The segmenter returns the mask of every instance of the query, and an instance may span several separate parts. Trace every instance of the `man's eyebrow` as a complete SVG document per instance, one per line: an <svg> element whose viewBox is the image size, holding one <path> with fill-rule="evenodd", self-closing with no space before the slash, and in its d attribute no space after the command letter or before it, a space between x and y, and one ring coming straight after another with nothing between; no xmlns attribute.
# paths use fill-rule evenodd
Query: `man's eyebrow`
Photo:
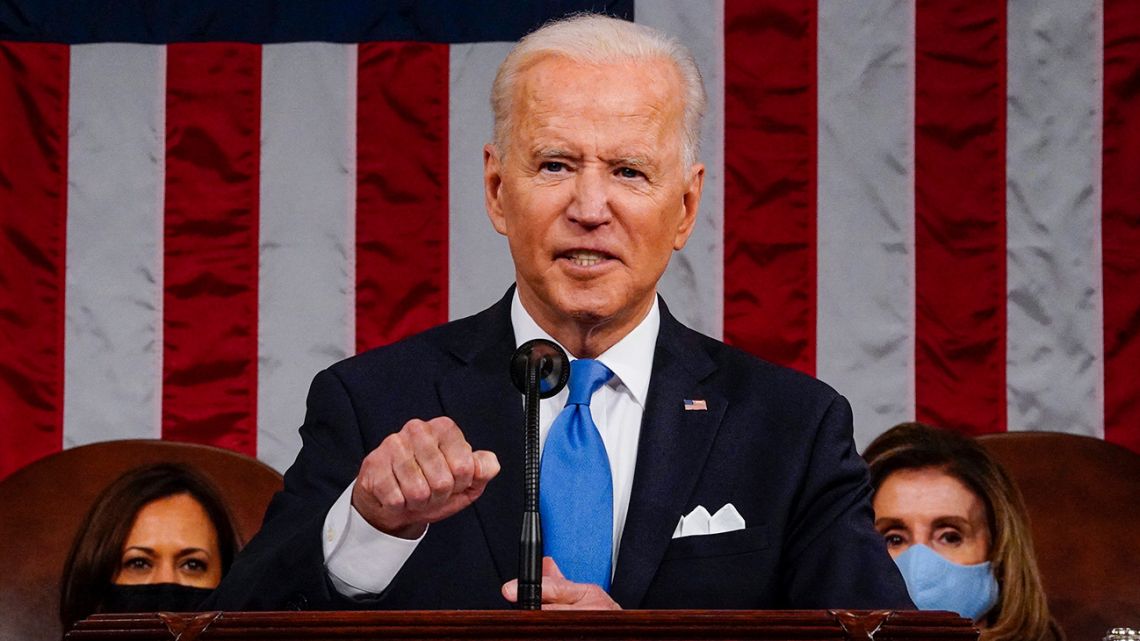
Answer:
<svg viewBox="0 0 1140 641"><path fill-rule="evenodd" d="M646 156L638 156L623 156L608 160L609 165L614 166L619 165L635 167L643 167L652 165L652 162Z"/></svg>
<svg viewBox="0 0 1140 641"><path fill-rule="evenodd" d="M572 153L565 149L561 148L543 148L535 150L534 156L538 158L567 158L576 157Z"/></svg>

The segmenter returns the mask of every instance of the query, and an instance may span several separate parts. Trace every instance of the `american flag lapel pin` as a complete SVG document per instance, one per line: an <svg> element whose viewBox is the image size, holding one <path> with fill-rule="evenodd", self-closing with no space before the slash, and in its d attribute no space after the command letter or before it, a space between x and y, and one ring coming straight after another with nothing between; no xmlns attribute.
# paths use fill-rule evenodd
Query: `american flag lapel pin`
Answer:
<svg viewBox="0 0 1140 641"><path fill-rule="evenodd" d="M704 411L708 410L706 401L702 399L683 399L684 409L687 411Z"/></svg>

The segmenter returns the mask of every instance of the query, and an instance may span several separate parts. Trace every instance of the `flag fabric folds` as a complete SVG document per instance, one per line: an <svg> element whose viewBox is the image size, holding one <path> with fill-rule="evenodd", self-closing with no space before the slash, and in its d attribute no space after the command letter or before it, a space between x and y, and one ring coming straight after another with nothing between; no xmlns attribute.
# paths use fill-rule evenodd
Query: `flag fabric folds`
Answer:
<svg viewBox="0 0 1140 641"><path fill-rule="evenodd" d="M656 0L465 3L444 1L383 3L302 1L113 3L13 0L0 7L0 477L58 449L114 438L161 438L221 445L285 469L296 454L307 386L313 374L336 360L477 311L499 297L514 278L509 253L483 214L481 150L490 137L489 87L497 66L515 39L547 19L573 11L601 10L676 34L694 50L711 98L701 142L707 174L699 224L661 283L661 295L681 321L765 358L818 376L851 398L859 446L897 422L918 419L965 431L1048 430L1091 435L1140 451L1140 148L1140 6L1129 0L918 0Z"/></svg>

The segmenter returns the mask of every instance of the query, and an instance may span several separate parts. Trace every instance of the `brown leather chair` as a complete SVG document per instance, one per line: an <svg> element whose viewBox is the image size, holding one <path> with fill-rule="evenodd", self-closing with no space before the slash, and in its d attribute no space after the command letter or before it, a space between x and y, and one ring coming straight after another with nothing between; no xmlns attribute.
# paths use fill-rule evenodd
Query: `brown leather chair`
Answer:
<svg viewBox="0 0 1140 641"><path fill-rule="evenodd" d="M1127 626L1140 628L1140 455L1100 439L1068 434L1043 432L1015 432L982 436L978 441L1004 466L1024 496L1030 519L1036 555L1052 613L1071 641L1099 641L1111 627Z"/></svg>
<svg viewBox="0 0 1140 641"><path fill-rule="evenodd" d="M58 641L61 637L59 617L60 579L66 557L80 523L97 495L113 480L131 468L155 462L179 462L195 466L217 485L232 510L241 539L247 542L258 529L265 509L274 492L282 487L282 476L272 468L252 458L215 447L153 440L126 440L97 443L59 452L28 465L0 482L0 640Z"/></svg>

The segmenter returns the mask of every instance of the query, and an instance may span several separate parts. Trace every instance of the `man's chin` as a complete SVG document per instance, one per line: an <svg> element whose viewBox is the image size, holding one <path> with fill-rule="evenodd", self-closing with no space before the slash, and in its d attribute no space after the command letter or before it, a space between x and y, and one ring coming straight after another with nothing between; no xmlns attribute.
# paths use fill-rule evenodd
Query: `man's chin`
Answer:
<svg viewBox="0 0 1140 641"><path fill-rule="evenodd" d="M608 296L598 292L596 288L588 287L584 288L570 287L559 294L556 299L556 307L563 316L581 324L604 324L620 314L621 305L613 300L613 296Z"/></svg>
<svg viewBox="0 0 1140 641"><path fill-rule="evenodd" d="M588 309L572 310L566 315L576 322L583 325L600 325L606 323L611 317L597 310Z"/></svg>
<svg viewBox="0 0 1140 641"><path fill-rule="evenodd" d="M555 282L548 282L545 288L528 288L525 292L520 285L520 295L523 299L524 306L530 309L528 302L536 303L533 316L546 317L553 325L562 325L568 321L587 331L607 326L633 312L623 297L624 289L603 286L596 282L584 287L579 283L560 280Z"/></svg>

